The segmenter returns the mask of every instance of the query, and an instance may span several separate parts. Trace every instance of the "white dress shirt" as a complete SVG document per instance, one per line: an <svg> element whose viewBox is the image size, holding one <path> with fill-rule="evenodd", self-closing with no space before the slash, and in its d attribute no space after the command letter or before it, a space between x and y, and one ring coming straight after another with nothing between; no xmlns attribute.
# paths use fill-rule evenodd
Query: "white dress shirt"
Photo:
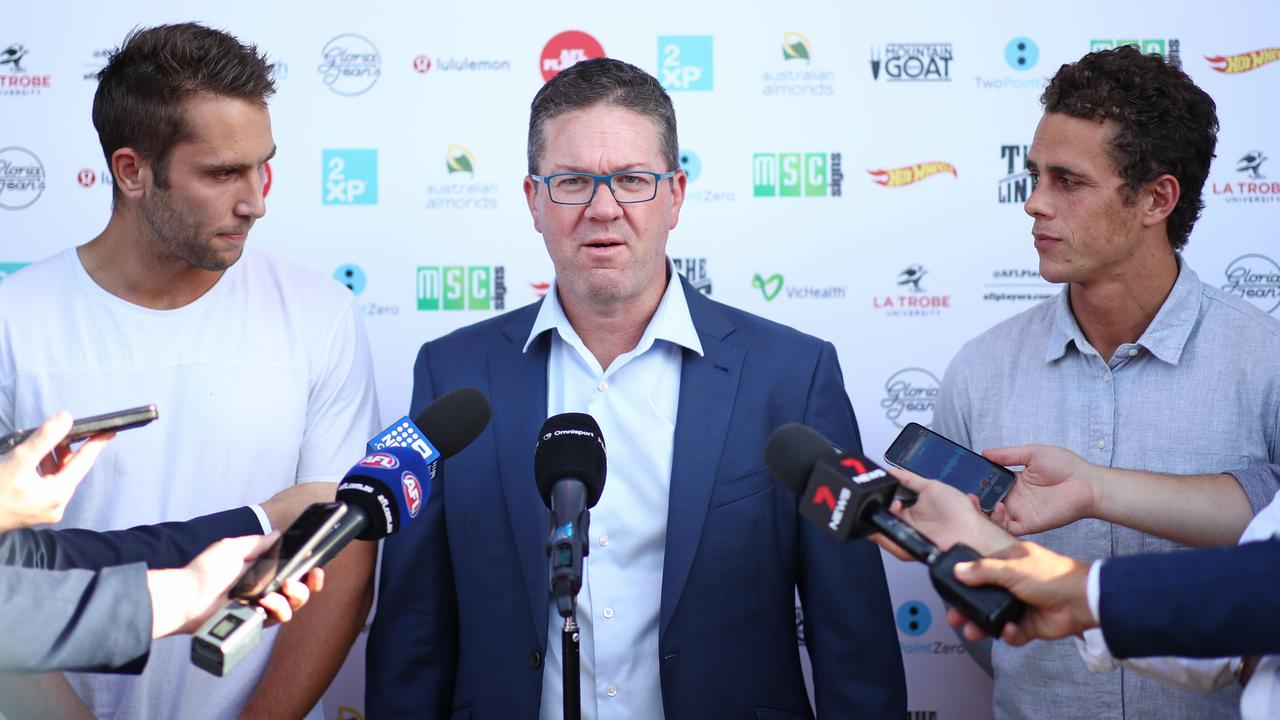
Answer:
<svg viewBox="0 0 1280 720"><path fill-rule="evenodd" d="M547 415L569 412L587 412L599 423L607 448L607 476L601 500L591 511L588 554L575 618L580 627L581 717L585 720L644 720L663 717L658 645L659 614L674 437L684 349L703 354L679 278L668 259L669 286L636 347L603 369L568 321L559 302L554 281L542 305L524 350L543 332L552 332L548 369ZM563 715L563 685L561 647L562 621L553 603L549 608L548 641L541 699L541 720L559 720Z"/></svg>
<svg viewBox="0 0 1280 720"><path fill-rule="evenodd" d="M1092 628L1084 633L1083 641L1077 638L1078 650L1091 672L1104 672L1124 667L1154 678L1196 691L1207 692L1222 688L1235 680L1242 664L1242 657L1205 659L1170 657L1157 657L1117 660L1111 655L1100 628ZM1242 720L1280 720L1280 656L1270 655L1261 658L1240 699ZM1280 495L1255 516L1241 536L1240 543L1264 540L1280 533ZM1087 584L1087 602L1095 620L1100 619L1100 576L1102 561L1096 561L1091 566Z"/></svg>

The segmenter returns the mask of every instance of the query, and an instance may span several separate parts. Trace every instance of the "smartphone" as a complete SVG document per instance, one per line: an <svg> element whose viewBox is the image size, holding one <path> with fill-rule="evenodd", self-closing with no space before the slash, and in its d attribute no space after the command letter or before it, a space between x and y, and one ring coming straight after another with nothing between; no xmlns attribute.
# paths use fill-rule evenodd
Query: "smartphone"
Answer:
<svg viewBox="0 0 1280 720"><path fill-rule="evenodd" d="M156 406L153 404L75 420L65 440L72 442L85 439L97 434L110 431L118 431L145 426L157 418L158 414ZM0 454L7 453L34 433L36 428L17 431L0 437Z"/></svg>
<svg viewBox="0 0 1280 720"><path fill-rule="evenodd" d="M984 512L991 512L1013 486L1016 477L1013 472L913 421L907 425L893 442L885 454L886 461L895 466L909 470L919 475L944 482L964 492L976 495Z"/></svg>
<svg viewBox="0 0 1280 720"><path fill-rule="evenodd" d="M299 579L316 566L322 564L332 557L331 549L335 543L334 533L343 525L342 520L349 510L345 503L315 503L307 508L276 542L254 561L228 593L228 598L247 604L254 603L266 595L279 590L285 581Z"/></svg>

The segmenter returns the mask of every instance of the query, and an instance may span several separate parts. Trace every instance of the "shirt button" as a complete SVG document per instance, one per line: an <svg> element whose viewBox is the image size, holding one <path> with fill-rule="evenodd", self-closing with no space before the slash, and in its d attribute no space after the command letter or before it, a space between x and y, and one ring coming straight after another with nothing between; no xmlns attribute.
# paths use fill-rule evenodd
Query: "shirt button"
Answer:
<svg viewBox="0 0 1280 720"><path fill-rule="evenodd" d="M1139 354L1139 350L1136 348L1131 348L1127 351L1128 357L1134 357Z"/></svg>
<svg viewBox="0 0 1280 720"><path fill-rule="evenodd" d="M608 546L609 542L609 537L606 535L601 535L598 541L600 546Z"/></svg>
<svg viewBox="0 0 1280 720"><path fill-rule="evenodd" d="M606 695L611 698L616 696L618 692L618 688L613 684L609 684L606 688Z"/></svg>
<svg viewBox="0 0 1280 720"><path fill-rule="evenodd" d="M1100 439L1097 443L1098 448L1101 449L1105 448L1106 444L1105 440Z"/></svg>
<svg viewBox="0 0 1280 720"><path fill-rule="evenodd" d="M614 609L607 607L602 610L603 617L607 619L611 619L614 615Z"/></svg>
<svg viewBox="0 0 1280 720"><path fill-rule="evenodd" d="M597 386L598 391L603 392L608 389L608 382L603 380Z"/></svg>
<svg viewBox="0 0 1280 720"><path fill-rule="evenodd" d="M541 653L535 650L529 654L529 661L531 668L536 670L542 668L542 658Z"/></svg>

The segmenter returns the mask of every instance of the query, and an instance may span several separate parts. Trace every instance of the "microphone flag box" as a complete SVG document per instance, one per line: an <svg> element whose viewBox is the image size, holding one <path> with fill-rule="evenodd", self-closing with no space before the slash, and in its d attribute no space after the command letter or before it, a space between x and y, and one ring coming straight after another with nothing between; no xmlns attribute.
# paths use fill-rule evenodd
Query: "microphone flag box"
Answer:
<svg viewBox="0 0 1280 720"><path fill-rule="evenodd" d="M858 453L846 452L819 459L815 464L800 503L800 513L808 519L823 526L843 541L866 534L873 530L861 520L869 505L876 504L887 507L892 501L898 482L878 465Z"/></svg>
<svg viewBox="0 0 1280 720"><path fill-rule="evenodd" d="M360 506L369 519L370 525L366 532L361 534L360 539L376 539L396 532L418 515L430 492L431 482L426 464L422 460L419 452L411 447L386 447L369 453L348 472L337 488L337 500Z"/></svg>
<svg viewBox="0 0 1280 720"><path fill-rule="evenodd" d="M427 439L425 435L409 416L403 416L368 442L367 453L373 453L393 447L413 449L421 456L429 471L429 478L434 480L441 454Z"/></svg>

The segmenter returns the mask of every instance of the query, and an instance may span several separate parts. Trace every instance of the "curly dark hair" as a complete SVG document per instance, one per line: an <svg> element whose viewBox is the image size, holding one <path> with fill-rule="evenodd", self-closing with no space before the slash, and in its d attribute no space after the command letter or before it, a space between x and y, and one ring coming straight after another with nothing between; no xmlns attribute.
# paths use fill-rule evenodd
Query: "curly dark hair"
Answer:
<svg viewBox="0 0 1280 720"><path fill-rule="evenodd" d="M153 164L157 185L167 187L167 158L174 145L190 136L191 131L183 111L183 101L196 93L207 93L251 101L265 106L267 99L276 92L270 66L255 45L245 45L225 32L194 23L184 23L133 30L111 55L107 64L98 74L98 86L93 100L92 117L109 167L113 152L126 146L134 149Z"/></svg>
<svg viewBox="0 0 1280 720"><path fill-rule="evenodd" d="M599 58L580 61L558 73L539 90L532 101L528 140L528 165L530 174L537 174L545 147L544 128L549 121L565 113L600 105L613 105L629 109L651 119L659 127L662 153L666 171L678 169L678 141L675 113L671 99L657 79L636 66L612 58Z"/></svg>
<svg viewBox="0 0 1280 720"><path fill-rule="evenodd" d="M1179 68L1171 65L1158 55L1145 55L1131 45L1088 54L1076 63L1062 65L1040 98L1046 113L1058 113L1077 118L1114 121L1118 127L1110 142L1110 154L1127 186L1127 202L1132 202L1141 186L1167 172L1178 180L1182 193L1167 221L1168 240L1176 251L1185 246L1193 226L1204 207L1202 194L1214 153L1219 125L1214 101Z"/></svg>

